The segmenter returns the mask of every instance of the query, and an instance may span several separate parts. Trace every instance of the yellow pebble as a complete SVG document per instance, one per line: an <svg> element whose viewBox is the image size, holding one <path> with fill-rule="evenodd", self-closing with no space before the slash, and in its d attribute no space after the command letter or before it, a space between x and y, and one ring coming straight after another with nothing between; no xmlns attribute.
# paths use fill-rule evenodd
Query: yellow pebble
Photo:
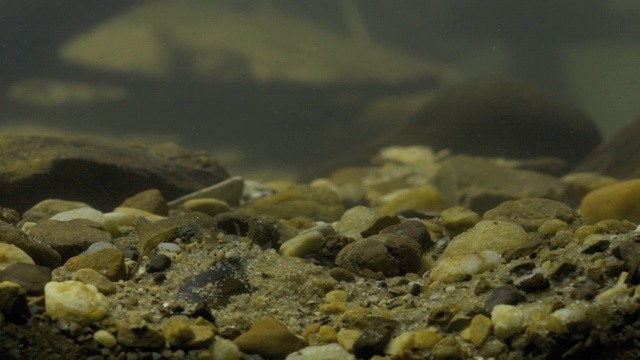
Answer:
<svg viewBox="0 0 640 360"><path fill-rule="evenodd" d="M469 339L472 343L478 347L485 341L490 334L492 325L492 320L482 314L478 314L474 316L469 327L470 333Z"/></svg>
<svg viewBox="0 0 640 360"><path fill-rule="evenodd" d="M329 314L338 314L343 313L346 311L347 307L346 308L346 303L340 302L334 302L330 303L320 304L319 309L322 313Z"/></svg>
<svg viewBox="0 0 640 360"><path fill-rule="evenodd" d="M341 290L333 290L325 294L325 301L329 303L338 302L346 302L348 298L347 294L345 291Z"/></svg>
<svg viewBox="0 0 640 360"><path fill-rule="evenodd" d="M414 346L414 333L406 331L403 331L402 333L388 342L384 349L384 353L388 355L397 356L402 352L407 350L411 350Z"/></svg>
<svg viewBox="0 0 640 360"><path fill-rule="evenodd" d="M417 331L414 336L414 347L420 349L432 349L434 345L444 337L435 330L423 330L421 331Z"/></svg>
<svg viewBox="0 0 640 360"><path fill-rule="evenodd" d="M336 330L332 327L328 325L324 325L319 328L319 333L321 340L325 343L333 343L337 341L337 334Z"/></svg>
<svg viewBox="0 0 640 360"><path fill-rule="evenodd" d="M111 348L117 344L117 340L115 336L109 332L105 330L97 330L93 335L94 340L98 343L102 345L107 348Z"/></svg>
<svg viewBox="0 0 640 360"><path fill-rule="evenodd" d="M358 338L360 337L361 333L359 330L349 329L341 329L337 334L337 341L346 351L353 352L353 345Z"/></svg>

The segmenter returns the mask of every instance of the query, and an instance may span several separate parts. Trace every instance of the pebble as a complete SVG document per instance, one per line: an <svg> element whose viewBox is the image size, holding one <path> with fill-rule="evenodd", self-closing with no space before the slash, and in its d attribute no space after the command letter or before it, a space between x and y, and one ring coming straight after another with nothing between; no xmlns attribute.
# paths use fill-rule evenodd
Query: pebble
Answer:
<svg viewBox="0 0 640 360"><path fill-rule="evenodd" d="M22 263L35 264L32 258L25 252L16 246L11 244L4 243L0 243L0 270L3 269L12 264L21 262Z"/></svg>
<svg viewBox="0 0 640 360"><path fill-rule="evenodd" d="M95 286L101 293L107 295L115 293L117 289L116 285L102 274L95 270L90 268L83 268L78 270L73 274L72 279L86 284Z"/></svg>
<svg viewBox="0 0 640 360"><path fill-rule="evenodd" d="M201 212L211 216L217 215L221 213L228 212L230 208L229 204L224 201L217 199L209 198L211 199L197 199L187 200L183 205L184 208L190 211L195 212Z"/></svg>
<svg viewBox="0 0 640 360"><path fill-rule="evenodd" d="M162 254L154 255L149 259L146 265L146 271L149 273L154 273L161 272L167 269L171 266L172 262L171 258L167 256Z"/></svg>
<svg viewBox="0 0 640 360"><path fill-rule="evenodd" d="M414 346L419 349L432 349L435 345L437 343L444 337L433 328L425 330L419 330L415 332L414 339Z"/></svg>
<svg viewBox="0 0 640 360"><path fill-rule="evenodd" d="M627 220L636 223L640 223L640 207L636 205L640 202L640 179L635 179L618 183L600 188L591 192L584 197L580 205L580 211L583 217L587 219L590 223L595 223L602 220L610 219Z"/></svg>
<svg viewBox="0 0 640 360"><path fill-rule="evenodd" d="M362 332L359 330L342 328L344 329L339 330L337 334L337 342L346 350L353 353L353 346L357 339L361 336Z"/></svg>
<svg viewBox="0 0 640 360"><path fill-rule="evenodd" d="M355 360L355 357L337 343L331 343L331 344L316 346L308 346L287 356L286 360Z"/></svg>
<svg viewBox="0 0 640 360"><path fill-rule="evenodd" d="M519 307L511 305L502 304L500 305L496 305L491 312L491 318L494 328L494 333L498 338L505 339L517 333L523 329L524 325L524 315Z"/></svg>
<svg viewBox="0 0 640 360"><path fill-rule="evenodd" d="M472 318L471 323L469 327L469 339L472 343L478 347L482 345L491 333L491 330L493 325L491 319L481 314L477 314Z"/></svg>
<svg viewBox="0 0 640 360"><path fill-rule="evenodd" d="M484 306L487 310L491 312L497 305L515 305L526 300L526 295L522 292L510 286L499 286L491 291L486 300Z"/></svg>
<svg viewBox="0 0 640 360"><path fill-rule="evenodd" d="M23 214L23 219L20 224L27 222L37 222L41 220L48 219L56 214L74 209L90 207L91 206L83 202L70 201L58 199L45 199L33 206Z"/></svg>
<svg viewBox="0 0 640 360"><path fill-rule="evenodd" d="M27 234L4 222L0 222L0 243L4 243L14 245L19 248L30 256L36 264L53 268L60 266L62 259L59 253L48 245L31 239Z"/></svg>
<svg viewBox="0 0 640 360"><path fill-rule="evenodd" d="M2 221L12 225L16 225L20 220L20 214L15 210L10 208L0 207L0 221Z"/></svg>
<svg viewBox="0 0 640 360"><path fill-rule="evenodd" d="M419 187L400 189L384 195L379 200L380 203L379 208L383 214L392 215L407 210L414 210L422 212L437 212L443 210L443 200L437 188L432 185L417 186Z"/></svg>
<svg viewBox="0 0 640 360"><path fill-rule="evenodd" d="M505 221L499 221L485 220L479 222L471 229L453 238L446 247L440 259L443 260L450 256L483 251L492 251L499 254L506 250L513 249L525 245L529 242L529 238L527 234L521 226Z"/></svg>
<svg viewBox="0 0 640 360"><path fill-rule="evenodd" d="M75 272L83 268L87 268L95 270L110 280L113 281L123 280L127 278L127 274L124 259L124 254L121 250L112 248L106 248L88 254L75 256L69 259L63 266L70 272Z"/></svg>
<svg viewBox="0 0 640 360"><path fill-rule="evenodd" d="M147 220L152 223L162 220L167 218L165 216L157 215L153 213L147 211L129 207L120 206L115 208L113 212L122 214L126 215L126 220L125 224L129 225L133 224L135 220L139 218L143 218Z"/></svg>
<svg viewBox="0 0 640 360"><path fill-rule="evenodd" d="M334 267L329 270L329 275L333 278L338 281L353 282L355 279L354 275L352 272L341 267Z"/></svg>
<svg viewBox="0 0 640 360"><path fill-rule="evenodd" d="M284 359L291 353L295 352L307 346L307 342L303 339L295 335L288 329L278 321L272 318L265 318L256 321L252 324L249 330L233 340L242 352L250 354L258 354L265 357L277 360Z"/></svg>
<svg viewBox="0 0 640 360"><path fill-rule="evenodd" d="M51 270L47 267L26 263L18 262L20 263L15 263L0 271L0 281L11 281L19 285L24 288L29 296L39 296L43 294L45 285L47 283L51 280Z"/></svg>
<svg viewBox="0 0 640 360"><path fill-rule="evenodd" d="M213 341L214 335L212 328L208 326L198 325L191 324L189 318L183 315L175 315L166 320L163 324L162 329L163 334L166 340L170 345L181 348L202 348L207 346Z"/></svg>
<svg viewBox="0 0 640 360"><path fill-rule="evenodd" d="M90 207L82 207L61 212L56 214L52 216L49 220L64 221L69 221L79 219L83 219L92 221L97 223L102 224L104 220L102 212L99 211Z"/></svg>
<svg viewBox="0 0 640 360"><path fill-rule="evenodd" d="M469 253L456 255L447 257L437 263L430 273L429 278L432 281L439 281L448 284L461 280L469 276L481 273L495 268L502 263L502 259L499 254L493 251L481 251L477 253Z"/></svg>
<svg viewBox="0 0 640 360"><path fill-rule="evenodd" d="M391 339L384 348L383 350L386 355L399 356L402 352L409 351L414 347L414 333L407 331L403 331L397 336Z"/></svg>
<svg viewBox="0 0 640 360"><path fill-rule="evenodd" d="M73 280L61 282L50 282L45 285L44 293L46 313L53 319L60 319L70 323L76 323L82 326L90 324L105 317L108 313L110 308L110 304L107 298L97 290L96 286L88 285Z"/></svg>
<svg viewBox="0 0 640 360"><path fill-rule="evenodd" d="M353 238L357 240L379 233L383 229L390 226L401 223L398 217L381 214L378 210L359 205L351 208L344 212L340 219L334 226L337 232L341 235Z"/></svg>
<svg viewBox="0 0 640 360"><path fill-rule="evenodd" d="M209 354L213 360L221 359L228 360L239 360L241 356L241 353L237 345L235 345L232 341L218 336L217 335L209 348Z"/></svg>
<svg viewBox="0 0 640 360"><path fill-rule="evenodd" d="M106 330L101 329L96 331L93 335L93 339L98 343L103 346L107 348L111 348L115 346L117 344L117 340L115 336Z"/></svg>
<svg viewBox="0 0 640 360"><path fill-rule="evenodd" d="M409 220L396 225L392 225L381 230L379 234L393 234L405 236L414 240L425 250L429 248L434 244L431 239L430 235L425 226L422 222L413 220Z"/></svg>
<svg viewBox="0 0 640 360"><path fill-rule="evenodd" d="M458 342L455 337L450 335L443 338L435 344L431 350L431 354L433 358L437 360L456 359L463 359L462 351Z"/></svg>
<svg viewBox="0 0 640 360"><path fill-rule="evenodd" d="M375 355L383 355L385 346L389 341L391 335L389 329L382 327L369 327L364 329L359 337L353 344L353 352L356 357L359 358L369 359Z"/></svg>
<svg viewBox="0 0 640 360"><path fill-rule="evenodd" d="M548 220L558 219L570 224L576 222L579 216L577 212L565 204L557 201L540 198L525 198L516 200L506 201L494 208L488 211L483 215L483 219L488 220L494 220L510 222L521 226L524 230L529 232L537 230L541 226Z"/></svg>
<svg viewBox="0 0 640 360"><path fill-rule="evenodd" d="M220 231L225 234L237 235L251 238L253 242L260 246L267 246L275 243L280 239L280 234L274 226L251 216L232 213L223 213L214 217L214 226Z"/></svg>
<svg viewBox="0 0 640 360"><path fill-rule="evenodd" d="M167 203L160 190L156 189L150 189L138 193L124 200L120 206L138 209L146 211L150 213L162 216L168 216L169 210Z"/></svg>
<svg viewBox="0 0 640 360"><path fill-rule="evenodd" d="M302 232L298 235L282 243L279 250L279 254L283 256L299 257L303 257L317 252L323 248L325 240L323 234L318 230L313 229L311 230Z"/></svg>
<svg viewBox="0 0 640 360"><path fill-rule="evenodd" d="M451 237L455 236L466 231L471 228L481 220L480 216L475 212L462 206L456 206L443 210L441 214L442 222Z"/></svg>

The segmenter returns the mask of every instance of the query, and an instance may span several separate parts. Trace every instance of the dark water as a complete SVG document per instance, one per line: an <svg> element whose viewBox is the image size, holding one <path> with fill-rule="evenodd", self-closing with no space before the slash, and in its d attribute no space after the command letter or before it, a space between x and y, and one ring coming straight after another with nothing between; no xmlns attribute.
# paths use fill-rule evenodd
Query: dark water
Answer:
<svg viewBox="0 0 640 360"><path fill-rule="evenodd" d="M112 0L108 2L32 0L0 2L0 132L78 132L126 138L175 139L188 146L216 151L229 167L243 173L289 171L300 172L309 167L352 156L357 157L382 138L402 127L405 119L438 91L475 76L498 74L519 76L541 85L590 114L606 138L640 114L638 81L640 77L640 3L633 1L410 1L363 0L321 1L150 1Z"/></svg>

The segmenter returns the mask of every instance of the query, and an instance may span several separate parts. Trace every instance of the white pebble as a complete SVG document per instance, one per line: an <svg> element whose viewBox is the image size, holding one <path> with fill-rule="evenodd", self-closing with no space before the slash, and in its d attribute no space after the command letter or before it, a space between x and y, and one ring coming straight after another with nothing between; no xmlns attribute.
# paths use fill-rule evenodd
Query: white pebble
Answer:
<svg viewBox="0 0 640 360"><path fill-rule="evenodd" d="M501 304L494 307L491 313L491 317L494 329L494 333L497 337L502 339L510 337L520 331L524 326L524 317L522 311L518 307L511 305L507 305Z"/></svg>
<svg viewBox="0 0 640 360"><path fill-rule="evenodd" d="M337 343L333 343L328 345L316 346L309 346L298 351L290 354L286 358L286 360L352 360L356 358Z"/></svg>
<svg viewBox="0 0 640 360"><path fill-rule="evenodd" d="M324 237L320 231L316 230L312 230L303 232L293 238L288 240L281 245L279 251L280 255L294 257L303 257L319 250L324 246Z"/></svg>
<svg viewBox="0 0 640 360"><path fill-rule="evenodd" d="M82 207L61 212L54 215L49 220L68 221L78 219L85 219L93 221L102 224L103 222L103 213L98 210L94 209L90 207Z"/></svg>
<svg viewBox="0 0 640 360"><path fill-rule="evenodd" d="M502 263L502 258L498 253L491 251L482 251L475 253L456 255L446 258L438 262L431 272L429 277L431 281L440 281L446 284L452 283L459 280L468 275L472 275L484 272L495 268Z"/></svg>

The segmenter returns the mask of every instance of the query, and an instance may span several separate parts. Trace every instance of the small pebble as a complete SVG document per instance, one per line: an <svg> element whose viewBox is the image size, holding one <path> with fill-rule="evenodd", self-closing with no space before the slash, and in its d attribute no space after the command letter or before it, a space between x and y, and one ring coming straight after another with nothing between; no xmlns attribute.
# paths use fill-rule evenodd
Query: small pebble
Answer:
<svg viewBox="0 0 640 360"><path fill-rule="evenodd" d="M77 281L66 281L62 282L50 282L46 284L44 291L46 309L46 313L53 319L61 319L69 323L77 323L81 325L87 325L101 319L107 315L110 308L110 304L107 298L97 290L95 286L91 285L87 285Z"/></svg>
<svg viewBox="0 0 640 360"><path fill-rule="evenodd" d="M171 266L172 260L168 256L161 254L155 255L151 257L146 265L146 271L149 273L154 273L161 272L167 269Z"/></svg>

